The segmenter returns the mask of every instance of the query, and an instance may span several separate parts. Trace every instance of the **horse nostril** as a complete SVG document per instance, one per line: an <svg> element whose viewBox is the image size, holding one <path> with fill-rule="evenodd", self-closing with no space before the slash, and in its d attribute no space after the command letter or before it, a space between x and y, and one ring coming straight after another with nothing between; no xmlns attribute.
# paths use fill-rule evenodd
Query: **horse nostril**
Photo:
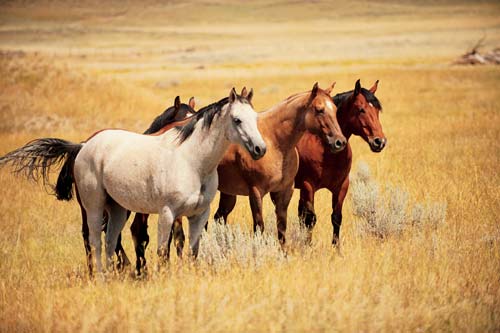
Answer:
<svg viewBox="0 0 500 333"><path fill-rule="evenodd" d="M338 140L335 141L335 148L338 149L339 149L345 146L345 140L336 139Z"/></svg>
<svg viewBox="0 0 500 333"><path fill-rule="evenodd" d="M254 149L254 154L257 156L262 156L264 155L266 151L266 147L264 145L263 147L259 146L255 146Z"/></svg>
<svg viewBox="0 0 500 333"><path fill-rule="evenodd" d="M383 141L381 138L377 137L374 139L375 146L376 145L378 147L380 147L382 145Z"/></svg>

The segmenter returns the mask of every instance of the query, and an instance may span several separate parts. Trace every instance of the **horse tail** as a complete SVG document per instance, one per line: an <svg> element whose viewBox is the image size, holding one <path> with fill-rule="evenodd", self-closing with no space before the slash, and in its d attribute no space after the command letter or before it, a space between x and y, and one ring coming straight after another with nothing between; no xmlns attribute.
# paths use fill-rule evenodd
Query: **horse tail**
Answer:
<svg viewBox="0 0 500 333"><path fill-rule="evenodd" d="M0 167L10 163L14 168L14 173L24 175L27 179L35 181L42 180L45 187L49 184L49 176L52 167L59 165L64 161L55 186L51 185L49 186L58 200L71 200L73 195L72 190L72 186L74 182L73 171L74 162L78 153L84 144L77 144L65 140L53 138L44 138L34 140L0 158Z"/></svg>

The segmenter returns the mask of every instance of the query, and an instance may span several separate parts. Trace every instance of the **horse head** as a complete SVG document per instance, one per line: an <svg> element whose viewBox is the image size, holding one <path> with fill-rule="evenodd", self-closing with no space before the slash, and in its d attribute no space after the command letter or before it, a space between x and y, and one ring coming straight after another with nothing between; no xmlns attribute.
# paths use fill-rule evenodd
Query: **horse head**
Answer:
<svg viewBox="0 0 500 333"><path fill-rule="evenodd" d="M177 96L174 101L173 121L179 121L191 116L195 114L196 113L195 108L195 101L194 97L190 97L188 104L181 103L180 98L181 97Z"/></svg>
<svg viewBox="0 0 500 333"><path fill-rule="evenodd" d="M253 88L247 93L245 88L243 89L242 94L238 96L234 88L230 91L227 107L230 124L226 128L226 138L230 141L238 144L245 148L249 152L253 159L257 160L264 156L266 149L266 145L257 127L257 114L254 110L251 102L253 95Z"/></svg>
<svg viewBox="0 0 500 333"><path fill-rule="evenodd" d="M370 148L373 152L378 152L382 151L386 144L387 140L383 132L379 118L379 114L382 108L380 103L375 96L378 84L378 79L369 90L361 87L360 80L358 79L351 95L346 97L345 101L340 103L338 115L346 132L360 136L369 144Z"/></svg>
<svg viewBox="0 0 500 333"><path fill-rule="evenodd" d="M316 82L313 87L309 96L309 99L305 108L306 115L305 116L306 127L308 131L319 136L330 148L334 152L338 152L345 148L347 141L341 131L336 115L337 109L330 95L335 83L325 90L318 87L318 83Z"/></svg>

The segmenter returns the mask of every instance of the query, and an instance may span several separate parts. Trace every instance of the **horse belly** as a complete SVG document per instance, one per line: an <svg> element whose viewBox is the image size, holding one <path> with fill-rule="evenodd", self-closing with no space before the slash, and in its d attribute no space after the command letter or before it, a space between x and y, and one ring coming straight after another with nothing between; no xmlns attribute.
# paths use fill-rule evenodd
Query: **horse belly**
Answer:
<svg viewBox="0 0 500 333"><path fill-rule="evenodd" d="M176 176L176 172L172 170L171 164L167 164L162 158L157 158L154 162L151 159L152 154L137 154L126 159L117 159L106 164L104 168L103 177L103 182L106 192L118 203L122 206L132 211L144 213L157 213L165 204L169 197L175 197L177 188L175 180ZM161 166L168 165L170 169Z"/></svg>
<svg viewBox="0 0 500 333"><path fill-rule="evenodd" d="M159 195L158 191L151 186L148 186L147 181L145 183L129 182L111 182L108 180L104 185L107 193L111 198L123 207L131 211L150 214L158 213L166 200L163 195Z"/></svg>

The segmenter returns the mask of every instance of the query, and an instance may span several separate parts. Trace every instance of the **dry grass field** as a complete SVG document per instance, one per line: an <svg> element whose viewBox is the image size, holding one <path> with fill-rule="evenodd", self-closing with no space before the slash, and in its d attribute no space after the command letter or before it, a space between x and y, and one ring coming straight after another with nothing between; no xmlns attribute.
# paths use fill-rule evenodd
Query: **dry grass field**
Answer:
<svg viewBox="0 0 500 333"><path fill-rule="evenodd" d="M308 2L259 0L255 2L203 1L122 1L91 1L1 1L0 9L0 156L38 137L58 137L80 142L100 128L120 127L140 132L180 94L183 101L194 95L200 107L225 96L232 86L255 88L254 107L261 111L297 92L307 90L318 80L322 88L337 80L336 92L351 90L359 77L365 87L380 79L377 95L384 107L381 119L389 144L381 154L373 154L358 136L351 139L354 155L353 180L370 170L370 182L380 186L380 205L408 198L401 206L387 206L404 211L400 229L381 239L362 231L366 220L353 214L370 194L360 181L354 181L345 205L340 252L331 249L330 194L321 190L316 197L318 219L311 246L303 245L297 218L297 192L289 208L289 242L285 255L276 243L274 213L268 196L265 201L266 234L255 237L251 235L251 216L247 199L240 196L228 228L212 227L204 237L199 261L172 259L169 266L156 271L156 216L150 222L151 243L146 254L151 267L146 277L136 278L131 271L94 280L87 277L78 204L58 202L41 187L13 176L7 166L0 171L0 332L73 331L277 332L282 331L500 331L500 92L500 67L460 67L449 64L485 34L488 48L500 46L500 4L496 1L321 1ZM438 207L438 220L411 221L418 208ZM124 231L124 245L130 257L134 256L128 223Z"/></svg>

